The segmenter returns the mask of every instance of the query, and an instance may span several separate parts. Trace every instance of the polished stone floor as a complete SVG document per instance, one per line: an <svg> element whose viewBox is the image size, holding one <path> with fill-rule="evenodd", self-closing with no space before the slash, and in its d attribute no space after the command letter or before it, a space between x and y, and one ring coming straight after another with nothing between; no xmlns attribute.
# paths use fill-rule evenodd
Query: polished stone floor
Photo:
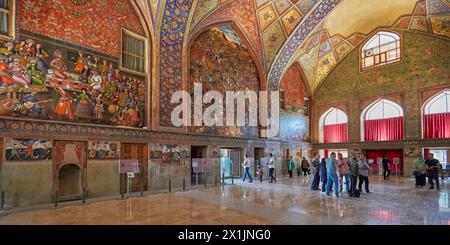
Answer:
<svg viewBox="0 0 450 245"><path fill-rule="evenodd" d="M450 225L450 186L448 181L442 183L441 190L416 189L413 185L413 179L401 178L391 178L390 182L385 182L377 176L372 176L370 180L370 194L362 193L359 199L349 198L345 194L340 198L324 195L320 192L309 190L310 177L302 177L280 180L276 183L272 184L265 182L244 183L240 180L236 180L233 186L229 185L213 188L194 190L169 194L161 194L127 199L98 202L82 205L75 205L22 212L14 212L4 216L0 216L0 224L429 224Z"/></svg>

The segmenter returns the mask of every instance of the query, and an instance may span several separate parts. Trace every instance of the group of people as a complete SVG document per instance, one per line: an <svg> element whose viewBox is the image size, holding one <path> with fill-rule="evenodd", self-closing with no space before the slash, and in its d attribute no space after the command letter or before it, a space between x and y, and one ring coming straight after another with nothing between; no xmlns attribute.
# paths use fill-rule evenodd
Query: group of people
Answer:
<svg viewBox="0 0 450 245"><path fill-rule="evenodd" d="M320 156L315 156L312 164L315 171L313 180L311 185L311 189L316 191L320 190L328 195L333 191L332 188L334 184L334 192L337 197L342 193L345 179L346 191L350 197L358 197L362 190L363 183L364 184L366 193L370 193L369 186L369 180L368 176L369 172L369 165L365 157L363 155L361 158L355 157L351 160L345 159L341 153L337 155L333 152L328 159L322 158L320 162ZM321 188L319 188L320 182L322 182Z"/></svg>
<svg viewBox="0 0 450 245"><path fill-rule="evenodd" d="M370 166L365 156L349 158L344 158L341 153L332 152L329 158L322 158L320 161L320 156L316 155L312 160L313 178L311 186L311 190L317 191L321 191L329 196L334 189L334 194L339 198L343 190L345 180L345 190L350 197L359 197L362 190L362 186L364 185L366 193L370 193L369 186L369 172ZM418 188L426 186L426 176L430 185L430 189L434 189L434 182L436 182L436 186L439 191L439 169L441 165L438 160L434 158L433 154L430 154L429 159L425 161L421 154L415 162L415 169L414 173L416 180L415 186ZM292 155L288 165L289 178L292 178L296 169L299 177L302 171L304 176L310 175L310 164L304 156L300 163L296 164L295 158ZM271 153L267 164L269 171L269 184L277 181L274 176L275 164L274 158ZM390 161L386 155L382 158L383 177L384 181L389 180L390 172ZM252 183L252 178L250 174L250 160L246 154L243 162L244 172L243 182L248 178ZM262 182L263 170L262 166L258 166L257 174ZM321 182L321 188L319 188Z"/></svg>
<svg viewBox="0 0 450 245"><path fill-rule="evenodd" d="M273 155L274 154L269 154L269 158L267 162L267 165L269 169L269 183L272 183L277 181L277 180L274 175L275 167L275 161ZM249 180L250 184L253 180L250 173L250 161L247 154L246 154L243 162L242 165L244 169L244 175L243 179L244 183L245 181L248 176ZM258 166L257 174L259 178L260 182L262 182L263 172L264 174L263 168L262 166Z"/></svg>
<svg viewBox="0 0 450 245"><path fill-rule="evenodd" d="M415 178L415 184L416 188L422 188L427 185L426 184L426 177L428 177L428 181L430 185L429 189L434 189L434 182L436 182L436 186L437 190L440 190L439 175L439 170L441 166L439 160L435 159L433 154L430 154L428 160L425 160L421 154L415 162L415 170L413 174L414 174Z"/></svg>
<svg viewBox="0 0 450 245"><path fill-rule="evenodd" d="M293 174L296 169L296 171L298 178L301 174L303 171L303 176L306 176L311 173L310 169L310 165L307 159L304 156L303 159L301 161L296 163L294 156L291 156L290 160L289 161L288 168L289 178L293 178Z"/></svg>

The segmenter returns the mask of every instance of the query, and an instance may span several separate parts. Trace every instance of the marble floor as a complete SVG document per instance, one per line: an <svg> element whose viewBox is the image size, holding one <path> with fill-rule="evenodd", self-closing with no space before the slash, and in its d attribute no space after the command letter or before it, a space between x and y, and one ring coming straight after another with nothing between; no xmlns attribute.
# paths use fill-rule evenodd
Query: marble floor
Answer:
<svg viewBox="0 0 450 245"><path fill-rule="evenodd" d="M4 216L0 216L0 224L179 224L309 224L313 225L326 224L427 224L450 225L450 185L448 181L441 184L441 190L415 189L413 179L401 178L391 178L390 182L385 182L377 176L372 176L370 180L370 194L362 193L359 199L350 198L344 194L340 198L324 195L320 192L309 190L310 177L298 177L291 179L284 179L272 184L265 182L244 183L240 180L236 180L234 185L229 185L205 189L200 189L170 194L162 194L119 200L104 201L82 205L76 205L21 212L14 212Z"/></svg>

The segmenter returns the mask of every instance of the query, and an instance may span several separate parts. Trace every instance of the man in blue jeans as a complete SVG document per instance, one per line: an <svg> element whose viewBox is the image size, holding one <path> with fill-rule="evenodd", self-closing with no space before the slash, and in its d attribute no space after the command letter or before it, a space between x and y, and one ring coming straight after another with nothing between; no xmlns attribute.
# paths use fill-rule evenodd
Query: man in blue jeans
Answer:
<svg viewBox="0 0 450 245"><path fill-rule="evenodd" d="M336 170L337 161L336 160L336 154L337 153L333 152L326 162L327 173L327 177L326 194L329 195L330 195L331 185L331 181L332 181L334 185L334 189L336 197L339 197L339 193L338 178Z"/></svg>
<svg viewBox="0 0 450 245"><path fill-rule="evenodd" d="M250 167L250 160L248 159L248 155L245 155L244 161L242 165L244 168L244 176L243 181L245 182L246 177L249 176L247 177L251 180L249 180L250 184L252 182L252 178L249 171Z"/></svg>

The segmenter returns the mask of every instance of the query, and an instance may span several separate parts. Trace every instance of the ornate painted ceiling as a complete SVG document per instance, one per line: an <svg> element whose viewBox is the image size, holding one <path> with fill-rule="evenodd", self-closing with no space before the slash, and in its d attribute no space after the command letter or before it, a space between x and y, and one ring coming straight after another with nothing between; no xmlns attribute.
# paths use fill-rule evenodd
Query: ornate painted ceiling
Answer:
<svg viewBox="0 0 450 245"><path fill-rule="evenodd" d="M386 0L378 0L376 5L370 1L344 0L334 11L327 16L321 24L317 26L312 35L299 48L290 63L299 63L303 70L311 90L313 92L339 62L345 58L347 54L351 51L367 38L374 31L380 28L387 28L395 30L409 30L430 33L450 38L450 30L449 23L450 19L449 0L400 0L396 1Z"/></svg>
<svg viewBox="0 0 450 245"><path fill-rule="evenodd" d="M250 41L261 62L262 66L267 70L269 69L280 49L287 39L298 25L311 10L319 0L244 0L240 1L228 0L198 0L191 24L191 28L194 32L204 26L209 24L227 20L233 20L241 27L244 34Z"/></svg>
<svg viewBox="0 0 450 245"><path fill-rule="evenodd" d="M150 16L155 36L159 40L161 53L160 62L160 86L169 82L172 91L181 87L183 74L182 69L188 43L193 37L209 27L220 23L233 22L238 31L249 44L247 48L255 54L266 78L269 89L277 89L285 71L293 64L297 62L303 71L310 91L313 93L325 78L348 53L356 47L379 27L430 33L450 38L450 0L379 0L375 1L357 0L134 0L147 12L146 16ZM165 104L164 98L161 98L160 104ZM175 71L170 75L167 71Z"/></svg>

